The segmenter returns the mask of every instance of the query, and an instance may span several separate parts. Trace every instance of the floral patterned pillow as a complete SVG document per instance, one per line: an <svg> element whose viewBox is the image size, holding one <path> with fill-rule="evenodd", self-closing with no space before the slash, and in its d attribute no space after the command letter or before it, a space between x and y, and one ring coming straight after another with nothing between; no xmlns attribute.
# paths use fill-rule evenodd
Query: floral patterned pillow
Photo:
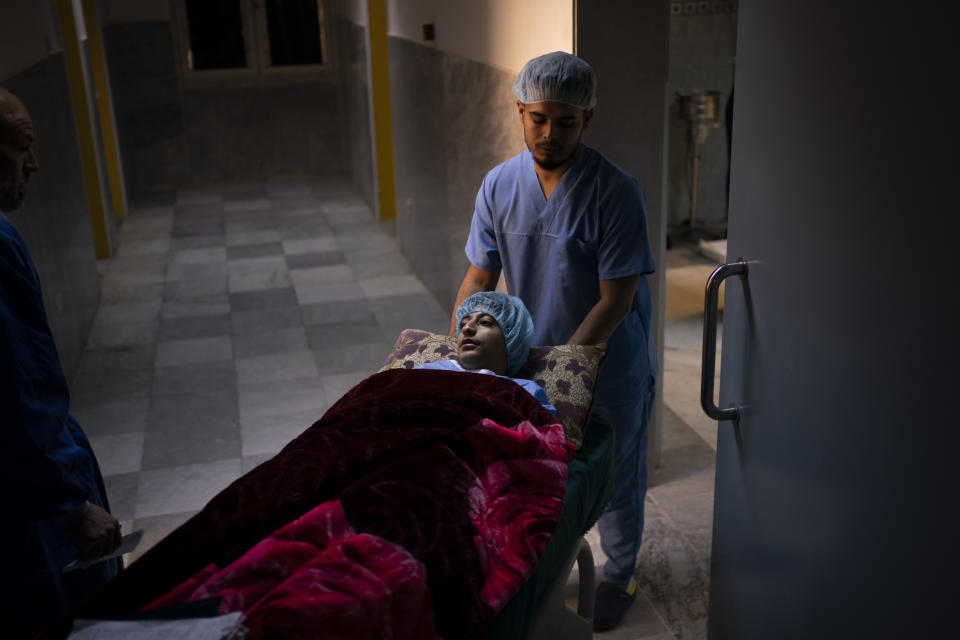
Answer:
<svg viewBox="0 0 960 640"><path fill-rule="evenodd" d="M533 380L545 390L548 398L557 410L557 416L564 427L567 438L579 449L583 439L583 432L589 415L599 368L606 353L605 345L596 346L580 345L563 345L550 347L532 347L527 361L513 377ZM456 342L453 337L407 328L400 335L380 371L395 368L412 368L423 363L456 357Z"/></svg>

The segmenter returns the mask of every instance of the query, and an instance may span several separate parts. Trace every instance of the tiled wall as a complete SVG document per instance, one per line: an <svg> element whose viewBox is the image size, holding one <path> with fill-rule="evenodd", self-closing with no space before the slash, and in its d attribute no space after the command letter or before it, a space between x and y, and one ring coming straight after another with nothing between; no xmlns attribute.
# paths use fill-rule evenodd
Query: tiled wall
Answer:
<svg viewBox="0 0 960 640"><path fill-rule="evenodd" d="M97 272L90 221L86 205L86 194L81 171L79 150L68 88L63 54L57 52L14 77L0 80L4 87L16 94L26 105L34 122L36 138L34 146L42 169L31 178L25 203L21 209L7 216L25 238L41 279L48 319L57 344L62 365L69 381L75 371L99 302L99 277Z"/></svg>
<svg viewBox="0 0 960 640"><path fill-rule="evenodd" d="M346 137L345 144L346 163L351 179L367 202L373 207L376 198L373 172L372 141L370 126L370 113L366 42L366 28L334 14L331 21L336 37L338 58L336 62L340 81L343 124Z"/></svg>
<svg viewBox="0 0 960 640"><path fill-rule="evenodd" d="M463 251L480 182L489 169L522 150L523 141L511 87L514 74L403 39L390 37L389 55L397 192L397 233L401 247L414 269L443 307L450 307L468 264Z"/></svg>
<svg viewBox="0 0 960 640"><path fill-rule="evenodd" d="M700 146L700 156L696 220L707 224L724 222L726 215L726 187L728 163L725 119L725 106L733 84L736 37L736 20L735 3L707 3L705 12L696 10L702 3L674 3L691 6L692 11L684 12L683 8L671 12L669 55L669 178L668 219L670 224L675 225L689 218L689 162L686 123L679 116L675 92L684 89L699 89L720 91L718 128L711 129L705 144Z"/></svg>
<svg viewBox="0 0 960 640"><path fill-rule="evenodd" d="M333 71L318 79L272 77L260 82L222 80L211 86L180 86L170 21L110 24L103 30L128 189L135 195L192 184L208 184L223 181L258 180L287 175L333 176L346 173L345 130L342 123L339 81Z"/></svg>

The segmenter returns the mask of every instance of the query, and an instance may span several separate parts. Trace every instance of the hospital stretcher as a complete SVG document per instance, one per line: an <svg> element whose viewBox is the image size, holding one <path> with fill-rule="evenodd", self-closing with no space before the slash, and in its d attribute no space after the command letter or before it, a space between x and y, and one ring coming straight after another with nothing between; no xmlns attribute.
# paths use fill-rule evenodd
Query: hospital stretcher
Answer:
<svg viewBox="0 0 960 640"><path fill-rule="evenodd" d="M610 426L598 418L591 418L585 431L583 445L569 463L563 505L555 531L528 579L487 625L482 638L588 638L592 635L593 566L591 553L582 536L595 522L612 495L614 438ZM569 611L564 602L564 588L574 563L578 563L580 575L580 592L578 612ZM127 581L127 586L136 586L153 578L151 572L159 567L158 562L138 567L136 562L131 568L138 577ZM102 614L124 609L117 599L124 600L115 584L114 593L101 593ZM182 534L177 542L167 541L167 552L173 548L186 551L180 544L186 539ZM496 387L495 383L502 383L484 376L481 382ZM220 503L221 513L229 515L229 504ZM518 400L526 398L510 395ZM193 534L200 532L194 527Z"/></svg>
<svg viewBox="0 0 960 640"><path fill-rule="evenodd" d="M593 554L583 536L596 522L613 494L614 436L612 427L603 419L593 415L588 422L582 446L569 466L566 497L558 527L533 573L520 590L494 619L484 636L488 640L503 640L520 637L517 631L526 630L522 636L528 640L571 640L592 638L593 593L595 592ZM578 567L579 579L577 612L570 610L565 601L565 587L575 562Z"/></svg>

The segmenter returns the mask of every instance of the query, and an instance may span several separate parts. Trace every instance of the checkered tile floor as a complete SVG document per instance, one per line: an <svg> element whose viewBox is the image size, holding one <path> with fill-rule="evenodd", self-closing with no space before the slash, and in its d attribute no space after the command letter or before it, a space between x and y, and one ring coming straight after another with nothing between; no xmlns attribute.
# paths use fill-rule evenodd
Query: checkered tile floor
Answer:
<svg viewBox="0 0 960 640"><path fill-rule="evenodd" d="M384 232L363 200L346 183L298 181L234 187L184 189L166 195L167 204L136 208L122 224L116 256L101 263L103 297L72 390L72 410L90 438L104 475L112 509L127 531L144 528L146 538L129 562L198 510L220 489L273 454L320 416L345 391L380 367L400 329L414 327L445 332L449 317L411 270L392 236Z"/></svg>
<svg viewBox="0 0 960 640"><path fill-rule="evenodd" d="M379 368L400 330L411 326L445 333L449 316L416 277L397 246L353 188L344 181L292 181L187 189L158 195L131 212L121 226L116 257L100 262L102 291L99 309L72 388L72 410L91 439L105 478L111 506L126 531L144 528L145 540L125 561L131 562L202 507L219 490L272 455L317 418L350 387ZM716 424L703 419L698 410L699 344L703 274L714 268L685 249L668 254L666 356L661 383L664 393L662 465L647 497L645 535L636 573L641 591L621 627L602 636L610 640L705 638ZM588 536L598 567L604 561L595 529ZM567 587L572 600L576 574Z"/></svg>

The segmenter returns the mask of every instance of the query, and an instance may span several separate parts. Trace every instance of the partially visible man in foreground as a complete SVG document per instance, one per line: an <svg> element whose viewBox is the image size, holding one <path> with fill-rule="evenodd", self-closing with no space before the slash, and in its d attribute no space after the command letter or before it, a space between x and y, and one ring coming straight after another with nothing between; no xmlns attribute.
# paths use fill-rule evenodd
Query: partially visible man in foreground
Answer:
<svg viewBox="0 0 960 640"><path fill-rule="evenodd" d="M647 235L644 190L637 181L579 140L594 114L597 80L591 67L582 59L559 51L527 61L513 85L527 150L490 170L479 189L466 249L470 266L462 282L454 308L475 292L495 289L502 269L509 292L522 299L533 316L535 345L608 343L609 349L598 383L593 410L613 425L616 435L615 494L598 523L606 563L596 597L594 628L600 632L618 626L636 594L635 567L642 534L647 475L646 457L647 425L654 394L657 360L651 339L651 297L645 275L654 272ZM455 316L451 321L451 336L456 331Z"/></svg>
<svg viewBox="0 0 960 640"><path fill-rule="evenodd" d="M101 474L87 438L69 411L69 392L47 321L38 275L22 238L7 218L0 213L0 467L6 512L0 535L4 554L3 637L30 637L117 574L121 567L119 558L101 562L84 569L62 574L63 567L75 560L90 560L111 552L121 543L119 522L110 514ZM40 168L32 146L34 125L23 103L15 96L0 86L0 212L14 212L25 199L27 181Z"/></svg>

